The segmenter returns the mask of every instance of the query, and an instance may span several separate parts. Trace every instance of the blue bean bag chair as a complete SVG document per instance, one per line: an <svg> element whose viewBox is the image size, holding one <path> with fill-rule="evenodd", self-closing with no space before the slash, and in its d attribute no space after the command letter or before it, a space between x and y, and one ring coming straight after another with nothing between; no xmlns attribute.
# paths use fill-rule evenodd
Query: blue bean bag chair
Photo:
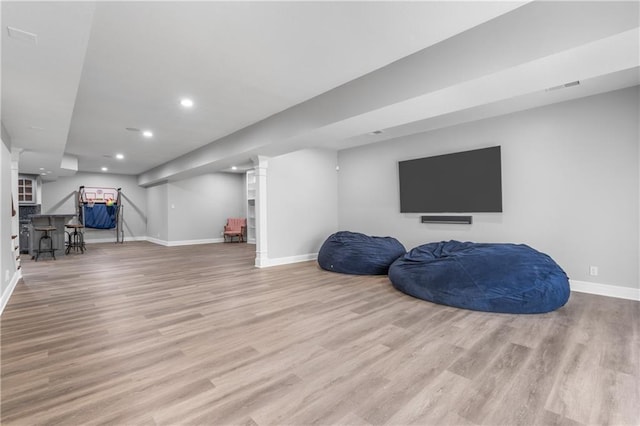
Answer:
<svg viewBox="0 0 640 426"><path fill-rule="evenodd" d="M549 256L525 245L507 244L486 244L466 242L449 241L422 245L413 249L392 264L389 271L389 278L395 288L411 296L444 305L481 311L505 313L528 314L549 312L559 308L567 302L570 292L567 275Z"/></svg>
<svg viewBox="0 0 640 426"><path fill-rule="evenodd" d="M386 275L390 265L400 256L406 253L405 247L395 238L389 237L368 236L363 234L346 231L340 231L330 236L323 244L318 255L318 262L321 268L330 271L349 274L372 275Z"/></svg>

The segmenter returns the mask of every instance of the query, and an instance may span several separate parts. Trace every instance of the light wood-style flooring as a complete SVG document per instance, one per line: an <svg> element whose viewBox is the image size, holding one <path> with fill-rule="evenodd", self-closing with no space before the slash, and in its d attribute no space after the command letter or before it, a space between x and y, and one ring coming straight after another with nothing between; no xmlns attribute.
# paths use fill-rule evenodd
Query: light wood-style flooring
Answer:
<svg viewBox="0 0 640 426"><path fill-rule="evenodd" d="M395 291L386 277L351 276L321 271L314 261L265 269L253 268L254 246L243 244L215 244L166 248L146 242L88 245L88 252L45 261L24 261L24 280L19 283L1 318L1 424L20 425L233 425L640 425L640 302L573 293L566 307L545 315L504 315L460 310L415 299Z"/></svg>

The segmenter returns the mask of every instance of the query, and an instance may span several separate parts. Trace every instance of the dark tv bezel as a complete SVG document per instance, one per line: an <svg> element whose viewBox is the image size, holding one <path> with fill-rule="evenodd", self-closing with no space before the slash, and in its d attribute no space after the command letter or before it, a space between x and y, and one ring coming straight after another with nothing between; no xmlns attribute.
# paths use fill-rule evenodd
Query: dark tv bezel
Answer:
<svg viewBox="0 0 640 426"><path fill-rule="evenodd" d="M400 213L503 213L502 186L502 159L500 146L492 146L490 147L406 160L398 162L398 172L400 203ZM492 177L485 180L484 184L491 184L491 201L478 204L478 200L469 199L470 204L464 204L460 207L454 207L450 205L443 205L441 200L437 205L429 204L425 194L420 197L420 201L410 201L409 197L414 196L418 191L414 189L410 191L415 194L408 194L408 186L403 184L403 179L418 179L422 182L427 178L422 170L427 166L434 167L434 161L440 168L444 164L455 162L449 173L460 173L463 179L465 174L472 175L470 171L479 169L463 169L465 162L472 161L476 167L485 155L491 160L487 164L487 169ZM411 174L408 165L418 169L421 176L417 178ZM468 197L473 189L466 188L464 195ZM466 181L471 185L479 182L468 182L474 180L470 175ZM446 179L447 173L442 173L443 179ZM476 189L475 195L479 189Z"/></svg>

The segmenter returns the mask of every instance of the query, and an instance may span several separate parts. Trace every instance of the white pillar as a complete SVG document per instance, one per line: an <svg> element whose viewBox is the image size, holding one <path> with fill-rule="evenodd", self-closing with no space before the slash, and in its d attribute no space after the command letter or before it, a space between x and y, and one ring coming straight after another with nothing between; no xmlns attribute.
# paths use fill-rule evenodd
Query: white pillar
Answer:
<svg viewBox="0 0 640 426"><path fill-rule="evenodd" d="M20 240L19 205L18 190L19 168L19 157L23 150L12 148L11 157L11 188L12 198L16 215L11 218L11 235L19 235L16 241L12 240L11 247L13 248L17 244L19 245ZM18 259L20 252L23 248L21 246L19 251L14 251L12 257L15 259L13 264L14 266L14 276L16 280L22 278L21 259ZM2 307L0 307L0 312L2 311Z"/></svg>
<svg viewBox="0 0 640 426"><path fill-rule="evenodd" d="M19 159L22 149L17 149L13 148L11 152L11 178L10 176L12 198L13 200L15 210L17 213L15 217L12 217L12 221L11 228L12 235L19 235L20 228L19 221L19 205L18 190L19 168Z"/></svg>
<svg viewBox="0 0 640 426"><path fill-rule="evenodd" d="M268 262L268 253L267 212L267 176L268 158L263 156L258 156L252 159L255 166L256 184L255 206L256 224L256 252L255 267L265 267Z"/></svg>

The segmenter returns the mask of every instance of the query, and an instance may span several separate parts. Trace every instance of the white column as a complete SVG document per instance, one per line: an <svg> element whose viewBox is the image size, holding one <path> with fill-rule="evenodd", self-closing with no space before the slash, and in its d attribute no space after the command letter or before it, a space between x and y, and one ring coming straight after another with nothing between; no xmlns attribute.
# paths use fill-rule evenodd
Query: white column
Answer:
<svg viewBox="0 0 640 426"><path fill-rule="evenodd" d="M19 206L18 190L19 168L19 157L23 150L12 148L11 157L11 190L14 207L16 214L15 216L11 218L11 235L18 235L17 241L12 241L11 247L15 247L15 243L19 244L20 239ZM18 251L13 253L15 273L18 280L22 277L22 270L20 269L21 261L16 258L21 253ZM24 248L20 247L20 251Z"/></svg>
<svg viewBox="0 0 640 426"><path fill-rule="evenodd" d="M15 211L19 213L18 183L19 173L19 156L23 150L14 148L11 152L11 176L10 180L11 184L11 190ZM16 214L16 216L12 218L11 231L13 235L19 235L19 214Z"/></svg>
<svg viewBox="0 0 640 426"><path fill-rule="evenodd" d="M255 210L256 220L256 252L255 267L265 267L268 263L267 224L267 176L268 158L263 156L258 156L252 159L255 166L256 182Z"/></svg>

